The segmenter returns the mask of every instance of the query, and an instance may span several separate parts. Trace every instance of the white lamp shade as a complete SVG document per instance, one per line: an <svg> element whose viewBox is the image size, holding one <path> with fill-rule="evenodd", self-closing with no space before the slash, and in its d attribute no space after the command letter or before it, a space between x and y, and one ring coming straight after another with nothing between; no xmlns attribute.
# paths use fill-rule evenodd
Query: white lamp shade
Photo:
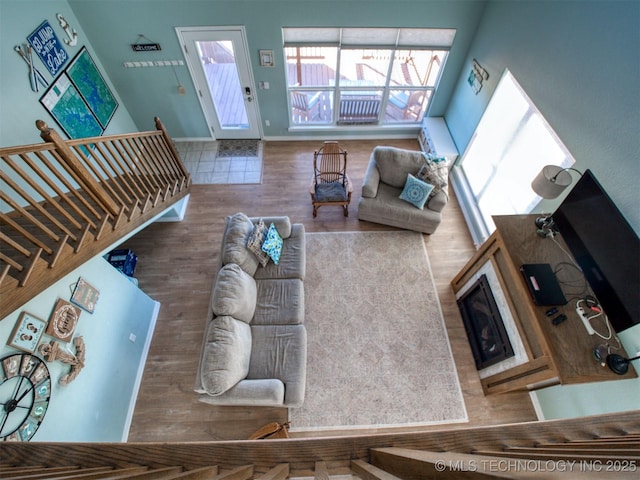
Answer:
<svg viewBox="0 0 640 480"><path fill-rule="evenodd" d="M532 189L541 197L547 199L553 199L558 197L572 182L572 178L569 172L565 169L561 167L553 165L546 165L534 179L531 184Z"/></svg>

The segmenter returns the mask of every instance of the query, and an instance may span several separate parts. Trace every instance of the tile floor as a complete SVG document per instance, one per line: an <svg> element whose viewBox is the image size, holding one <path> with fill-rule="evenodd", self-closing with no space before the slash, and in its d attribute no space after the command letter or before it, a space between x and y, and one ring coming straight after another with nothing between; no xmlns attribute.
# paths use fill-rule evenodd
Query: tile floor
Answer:
<svg viewBox="0 0 640 480"><path fill-rule="evenodd" d="M260 184L262 179L262 158L263 142L258 142L258 156L233 156L217 157L219 141L201 141L199 142L176 142L175 144L185 166L191 175L193 184Z"/></svg>

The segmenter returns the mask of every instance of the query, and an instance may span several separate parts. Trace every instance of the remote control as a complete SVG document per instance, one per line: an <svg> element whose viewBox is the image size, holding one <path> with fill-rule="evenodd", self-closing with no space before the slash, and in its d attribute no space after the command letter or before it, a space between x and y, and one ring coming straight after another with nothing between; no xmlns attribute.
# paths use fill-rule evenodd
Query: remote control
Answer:
<svg viewBox="0 0 640 480"><path fill-rule="evenodd" d="M552 320L552 324L555 325L557 325L561 323L567 319L567 316L564 314L560 314Z"/></svg>
<svg viewBox="0 0 640 480"><path fill-rule="evenodd" d="M545 315L549 317L550 317L558 313L558 309L555 307L553 307L545 312Z"/></svg>

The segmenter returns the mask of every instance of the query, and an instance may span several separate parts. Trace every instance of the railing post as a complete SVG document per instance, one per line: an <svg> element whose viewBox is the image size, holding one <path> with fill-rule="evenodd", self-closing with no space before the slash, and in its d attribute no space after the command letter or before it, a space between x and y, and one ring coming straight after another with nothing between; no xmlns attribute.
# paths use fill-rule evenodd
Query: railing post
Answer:
<svg viewBox="0 0 640 480"><path fill-rule="evenodd" d="M41 132L40 136L46 142L54 143L57 151L69 167L82 181L87 189L91 191L110 215L117 216L120 209L117 204L113 200L105 191L98 181L94 178L82 163L78 161L77 157L73 151L54 129L49 128L45 121L37 120L36 125Z"/></svg>
<svg viewBox="0 0 640 480"><path fill-rule="evenodd" d="M168 132L159 117L155 116L154 120L157 130L161 131L165 140L165 142L176 160L181 159ZM179 168L181 172L185 178L189 177L189 174L186 169L182 163L182 160L177 162Z"/></svg>

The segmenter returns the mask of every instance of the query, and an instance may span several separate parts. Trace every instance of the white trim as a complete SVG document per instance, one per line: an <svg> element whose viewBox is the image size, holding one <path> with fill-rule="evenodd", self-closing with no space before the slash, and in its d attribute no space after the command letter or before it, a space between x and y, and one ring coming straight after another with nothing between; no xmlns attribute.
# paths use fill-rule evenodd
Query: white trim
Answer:
<svg viewBox="0 0 640 480"><path fill-rule="evenodd" d="M530 391L529 394L531 402L537 417L538 421L542 421L547 420L545 416L538 396L536 391Z"/></svg>
<svg viewBox="0 0 640 480"><path fill-rule="evenodd" d="M157 320L161 304L157 300L154 303L154 309L150 321L144 346L141 355L134 384L129 406L125 420L121 442L127 442L137 399L144 372L146 362Z"/></svg>

